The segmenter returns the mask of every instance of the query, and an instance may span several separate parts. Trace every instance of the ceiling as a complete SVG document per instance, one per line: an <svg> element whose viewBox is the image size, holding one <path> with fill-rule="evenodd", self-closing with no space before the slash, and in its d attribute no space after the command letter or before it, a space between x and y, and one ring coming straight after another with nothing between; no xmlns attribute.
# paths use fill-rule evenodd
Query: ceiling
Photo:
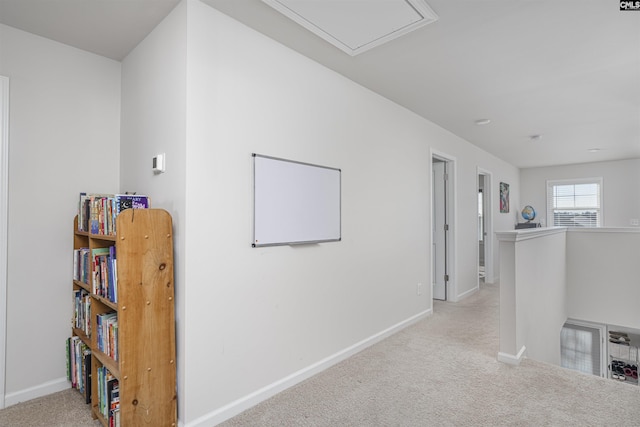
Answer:
<svg viewBox="0 0 640 427"><path fill-rule="evenodd" d="M209 5L416 113L520 168L634 158L640 158L640 11L620 11L618 1L609 0L426 0L439 19L428 25L355 56L350 56L297 24L260 0L200 0ZM21 29L117 60L124 58L177 4L177 0L0 0L0 23ZM474 124L478 119L491 119L489 124L482 126Z"/></svg>

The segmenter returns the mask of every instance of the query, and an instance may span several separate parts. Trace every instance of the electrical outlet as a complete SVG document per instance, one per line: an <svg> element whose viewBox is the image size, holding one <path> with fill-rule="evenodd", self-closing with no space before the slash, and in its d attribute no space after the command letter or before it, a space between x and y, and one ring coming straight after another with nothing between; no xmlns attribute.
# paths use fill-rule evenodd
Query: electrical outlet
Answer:
<svg viewBox="0 0 640 427"><path fill-rule="evenodd" d="M639 226L640 224L640 220L636 218L630 220L630 225L633 226Z"/></svg>
<svg viewBox="0 0 640 427"><path fill-rule="evenodd" d="M418 283L416 289L416 291L417 295L421 295L422 293L422 283Z"/></svg>

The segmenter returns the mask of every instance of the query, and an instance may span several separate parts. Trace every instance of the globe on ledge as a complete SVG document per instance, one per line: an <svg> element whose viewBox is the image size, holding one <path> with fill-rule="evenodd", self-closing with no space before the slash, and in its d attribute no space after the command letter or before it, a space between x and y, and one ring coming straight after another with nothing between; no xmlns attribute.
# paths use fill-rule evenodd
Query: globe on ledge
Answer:
<svg viewBox="0 0 640 427"><path fill-rule="evenodd" d="M522 210L521 214L524 220L530 221L534 219L536 217L536 213L535 209L531 206L527 204Z"/></svg>

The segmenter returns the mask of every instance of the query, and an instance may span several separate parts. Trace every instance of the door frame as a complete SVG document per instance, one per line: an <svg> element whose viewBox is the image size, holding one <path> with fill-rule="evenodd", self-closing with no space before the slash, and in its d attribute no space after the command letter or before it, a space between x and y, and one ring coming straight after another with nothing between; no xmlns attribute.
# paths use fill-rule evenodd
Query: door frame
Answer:
<svg viewBox="0 0 640 427"><path fill-rule="evenodd" d="M7 241L8 235L8 162L9 140L9 78L4 76L0 76L0 195L0 315L0 409L5 408L6 354L7 298L7 269L8 245Z"/></svg>
<svg viewBox="0 0 640 427"><path fill-rule="evenodd" d="M433 160L435 159L447 163L446 167L448 176L446 188L446 199L447 221L449 225L446 249L447 274L449 275L449 280L445 287L446 291L446 301L456 302L458 300L457 293L456 270L455 266L456 242L455 234L456 226L456 158L438 150L430 149L429 174L429 180L432 181L433 173ZM434 242L433 234L434 218L430 213L430 226L429 230L430 240L430 272L434 271L433 255L431 252ZM433 183L429 186L431 207L430 212L431 212L434 204ZM433 300L433 291L431 296Z"/></svg>
<svg viewBox="0 0 640 427"><path fill-rule="evenodd" d="M484 222L486 237L484 241L485 273L485 283L494 283L495 279L494 274L494 255L493 250L494 246L493 223L493 177L491 172L478 166L477 169L477 180L476 187L479 187L479 176L484 175L483 197L484 213L485 215ZM479 249L477 248L477 255L476 257L478 269L477 274L479 287Z"/></svg>

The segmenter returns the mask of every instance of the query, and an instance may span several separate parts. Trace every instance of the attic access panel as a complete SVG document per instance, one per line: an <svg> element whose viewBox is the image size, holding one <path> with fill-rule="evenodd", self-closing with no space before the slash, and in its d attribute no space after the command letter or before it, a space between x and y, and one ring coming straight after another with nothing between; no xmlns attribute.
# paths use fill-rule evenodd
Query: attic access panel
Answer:
<svg viewBox="0 0 640 427"><path fill-rule="evenodd" d="M286 16L345 52L353 56L408 33L423 26L436 21L438 17L424 0L261 0Z"/></svg>

